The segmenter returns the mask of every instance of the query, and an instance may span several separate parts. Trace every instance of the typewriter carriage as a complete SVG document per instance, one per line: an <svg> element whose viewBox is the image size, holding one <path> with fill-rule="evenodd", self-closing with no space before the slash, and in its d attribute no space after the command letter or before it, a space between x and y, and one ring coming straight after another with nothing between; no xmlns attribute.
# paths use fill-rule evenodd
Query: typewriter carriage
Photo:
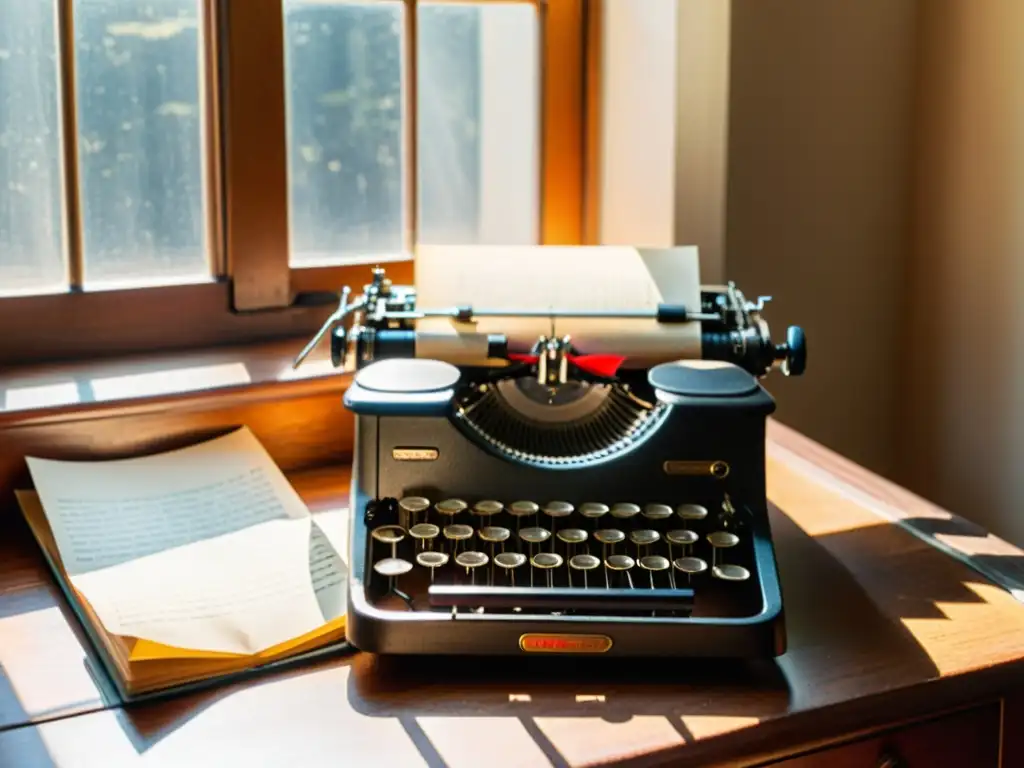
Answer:
<svg viewBox="0 0 1024 768"><path fill-rule="evenodd" d="M658 307L660 322L700 322L702 359L640 367L584 359L570 338L540 337L526 350L497 337L488 340L488 362L477 366L416 358L416 320L440 316L459 322L511 312L468 307L418 309L413 287L392 285L378 268L361 296L351 303L345 289L339 308L295 364L329 331L333 364L357 372L344 400L358 421L353 472L348 635L356 647L383 653L505 654L532 651L621 655L772 656L785 651L785 630L764 488L764 425L775 404L757 381L776 367L788 375L802 375L807 354L802 330L790 328L784 344L773 343L762 315L767 298L749 303L734 285L702 287L700 309ZM544 502L568 497L573 512L565 518L545 514ZM536 499L532 516L512 515L516 499ZM591 499L606 507L600 519L582 514ZM497 513L476 514L476 505L501 499ZM524 561L513 567L497 567L503 551ZM627 570L610 570L612 555L626 555ZM600 543L595 537L612 531L622 536L616 544ZM443 515L441 503L456 498L464 507ZM543 540L528 542L523 536L532 528L547 532ZM631 516L615 518L611 510L626 503ZM704 509L704 518L683 517L683 509ZM702 563L702 571L680 569L681 561ZM467 540L453 530L469 520ZM427 505L413 511L408 500Z"/></svg>

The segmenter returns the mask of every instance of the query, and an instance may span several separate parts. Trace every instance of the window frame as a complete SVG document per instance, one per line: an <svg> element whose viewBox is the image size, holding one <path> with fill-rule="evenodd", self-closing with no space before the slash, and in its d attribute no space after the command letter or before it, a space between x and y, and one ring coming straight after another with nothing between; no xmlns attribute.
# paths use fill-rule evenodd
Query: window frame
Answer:
<svg viewBox="0 0 1024 768"><path fill-rule="evenodd" d="M0 364L82 360L156 351L183 350L310 335L323 321L342 285L363 286L379 260L324 267L292 267L289 262L285 46L283 0L201 0L204 74L202 89L205 112L210 281L143 288L83 290L77 147L75 114L73 0L57 0L58 16L68 277L69 290L52 294L0 297L0 327L20 331L0 335ZM540 35L540 98L539 239L544 244L588 243L597 211L595 192L598 95L599 2L592 0L512 0L537 6ZM409 242L416 242L416 5L430 0L405 0L406 63L405 156ZM413 281L415 247L386 265L393 281ZM483 5L495 0L453 0Z"/></svg>

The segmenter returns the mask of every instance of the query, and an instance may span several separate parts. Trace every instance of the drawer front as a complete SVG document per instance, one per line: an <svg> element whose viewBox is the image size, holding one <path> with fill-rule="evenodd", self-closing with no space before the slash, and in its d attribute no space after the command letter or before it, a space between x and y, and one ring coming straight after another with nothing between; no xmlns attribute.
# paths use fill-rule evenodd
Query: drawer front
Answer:
<svg viewBox="0 0 1024 768"><path fill-rule="evenodd" d="M772 763L775 768L999 768L1001 719L1000 704L994 703L887 731L855 741Z"/></svg>

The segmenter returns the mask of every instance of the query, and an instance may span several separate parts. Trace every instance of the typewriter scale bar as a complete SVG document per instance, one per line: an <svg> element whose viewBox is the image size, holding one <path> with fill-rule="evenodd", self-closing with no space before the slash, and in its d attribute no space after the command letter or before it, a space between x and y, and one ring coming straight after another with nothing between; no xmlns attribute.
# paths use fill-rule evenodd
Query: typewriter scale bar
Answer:
<svg viewBox="0 0 1024 768"><path fill-rule="evenodd" d="M685 621L702 616L739 619L755 616L763 607L749 517L726 496L717 505L692 503L663 504L539 502L444 499L434 501L419 497L373 503L367 522L365 577L369 602L383 611L432 613L448 619L559 619Z"/></svg>

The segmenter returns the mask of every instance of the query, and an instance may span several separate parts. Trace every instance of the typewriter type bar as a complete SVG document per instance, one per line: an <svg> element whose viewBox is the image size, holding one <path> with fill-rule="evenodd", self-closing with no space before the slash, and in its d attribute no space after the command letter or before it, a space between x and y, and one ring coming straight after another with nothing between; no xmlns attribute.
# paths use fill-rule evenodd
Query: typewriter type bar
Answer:
<svg viewBox="0 0 1024 768"><path fill-rule="evenodd" d="M429 588L430 603L434 607L476 608L506 610L512 609L533 610L602 612L608 613L662 611L686 615L692 610L694 594L693 589L638 589L634 590L606 589L503 587L480 587L453 585L435 585Z"/></svg>

